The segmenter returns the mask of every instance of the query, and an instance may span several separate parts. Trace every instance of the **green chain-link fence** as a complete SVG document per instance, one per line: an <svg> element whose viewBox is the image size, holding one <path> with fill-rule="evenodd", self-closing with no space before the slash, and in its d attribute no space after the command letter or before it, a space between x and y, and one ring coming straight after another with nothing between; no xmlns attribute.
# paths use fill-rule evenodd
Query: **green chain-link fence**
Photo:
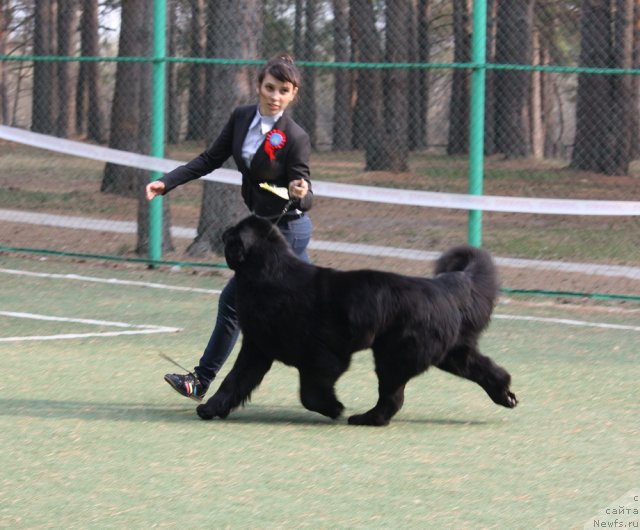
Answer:
<svg viewBox="0 0 640 530"><path fill-rule="evenodd" d="M4 248L139 258L149 256L149 206L139 193L154 168L93 160L82 144L159 156L151 131L160 118L152 106L161 74L164 81L161 149L167 159L188 160L214 139L234 106L255 100L255 70L267 58L283 50L294 55L303 72L303 86L293 111L295 119L309 132L313 142L312 179L319 192L312 216L315 228L312 248L314 262L345 267L373 266L424 275L432 253L473 237L481 218L482 243L499 258L506 288L640 296L640 252L637 243L640 192L638 164L640 40L636 31L640 10L632 0L565 1L493 0L475 3L475 13L466 1L408 0L299 0L295 1L133 0L0 0L0 116L2 123L0 186L1 242ZM237 187L217 182L182 187L164 199L163 259L220 264L219 231L244 212ZM82 142L74 158L20 143L16 129ZM458 195L467 193L529 199L523 203L504 199L500 208L468 206ZM165 53L154 50L154 10L166 6ZM365 185L370 201L356 200L331 184ZM393 191L412 190L415 200L401 205ZM559 211L539 199L566 199ZM419 192L440 192L444 195L424 198ZM621 201L596 204L580 200Z"/></svg>

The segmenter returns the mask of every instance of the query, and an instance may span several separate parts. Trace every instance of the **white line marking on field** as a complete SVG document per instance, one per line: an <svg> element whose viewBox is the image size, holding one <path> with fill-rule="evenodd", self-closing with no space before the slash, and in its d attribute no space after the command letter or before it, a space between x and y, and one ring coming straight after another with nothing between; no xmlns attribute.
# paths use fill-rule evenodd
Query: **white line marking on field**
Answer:
<svg viewBox="0 0 640 530"><path fill-rule="evenodd" d="M82 338L101 337L112 337L128 335L135 335L170 332L168 327L167 329L151 329L132 331L106 332L98 333L72 334L66 334L43 336L28 336L6 337L0 338L0 342L17 342L36 341L59 340L65 340Z"/></svg>
<svg viewBox="0 0 640 530"><path fill-rule="evenodd" d="M121 280L113 278L101 278L84 276L73 274L66 274L44 273L25 271L10 269L0 269L0 273L25 276L47 278L102 283L114 285L120 285L135 286L158 289L200 293L218 295L222 292L218 289L210 289L186 287L149 282L125 280Z"/></svg>
<svg viewBox="0 0 640 530"><path fill-rule="evenodd" d="M27 336L5 337L0 338L0 342L17 342L41 340L56 340L71 339L93 337L110 337L126 335L162 333L174 333L182 330L180 328L152 325L139 325L120 322L86 319L71 318L20 312L0 311L0 316L40 320L103 326L109 327L128 328L133 328L135 329L106 332L63 334L43 336Z"/></svg>
<svg viewBox="0 0 640 530"><path fill-rule="evenodd" d="M568 319L541 317L513 315L494 315L493 318L507 320L513 320L528 321L552 323L556 324L573 326L590 327L606 329L610 329L630 331L640 331L640 326L635 326L615 324L592 322Z"/></svg>
<svg viewBox="0 0 640 530"><path fill-rule="evenodd" d="M18 318L63 322L78 323L92 325L100 325L116 327L137 328L145 329L156 328L164 328L163 326L145 325L136 325L122 322L75 318L61 317L20 312L0 311L0 315Z"/></svg>

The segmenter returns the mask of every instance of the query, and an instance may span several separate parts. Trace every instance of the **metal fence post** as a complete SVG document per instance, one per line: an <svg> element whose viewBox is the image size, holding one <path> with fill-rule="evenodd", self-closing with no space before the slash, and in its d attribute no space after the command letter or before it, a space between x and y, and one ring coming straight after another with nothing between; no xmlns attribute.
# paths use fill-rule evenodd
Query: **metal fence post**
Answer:
<svg viewBox="0 0 640 530"><path fill-rule="evenodd" d="M485 89L486 69L486 0L477 0L473 5L472 61L474 66L472 70L471 81L470 108L469 183L469 195L483 195L484 127ZM482 240L482 210L470 210L468 216L468 241L470 245L481 246Z"/></svg>
<svg viewBox="0 0 640 530"><path fill-rule="evenodd" d="M154 0L153 27L153 58L152 81L152 115L151 138L151 155L157 157L164 157L165 117L165 113L166 53L166 0ZM150 202L149 209L149 258L152 263L161 260L162 254L163 197L159 196ZM162 177L162 172L154 171L151 174L151 180L156 180Z"/></svg>

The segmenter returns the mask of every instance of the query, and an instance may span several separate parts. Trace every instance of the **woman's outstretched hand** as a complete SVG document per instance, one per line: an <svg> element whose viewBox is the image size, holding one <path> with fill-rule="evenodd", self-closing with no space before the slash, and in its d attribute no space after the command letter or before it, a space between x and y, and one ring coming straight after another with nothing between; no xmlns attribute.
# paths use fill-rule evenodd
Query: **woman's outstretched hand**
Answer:
<svg viewBox="0 0 640 530"><path fill-rule="evenodd" d="M151 200L155 197L163 194L165 188L165 184L160 181L154 181L147 184L146 189L146 196L147 200Z"/></svg>

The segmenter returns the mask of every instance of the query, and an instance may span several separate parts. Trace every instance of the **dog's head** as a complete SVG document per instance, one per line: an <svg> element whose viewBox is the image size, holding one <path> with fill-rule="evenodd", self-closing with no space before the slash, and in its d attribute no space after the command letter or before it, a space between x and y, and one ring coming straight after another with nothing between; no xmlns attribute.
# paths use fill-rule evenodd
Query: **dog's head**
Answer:
<svg viewBox="0 0 640 530"><path fill-rule="evenodd" d="M255 269L269 264L273 257L283 253L288 254L289 250L287 243L278 229L269 220L252 215L242 220L236 225L229 228L223 233L222 239L224 244L225 258L229 267L235 271L251 268Z"/></svg>

